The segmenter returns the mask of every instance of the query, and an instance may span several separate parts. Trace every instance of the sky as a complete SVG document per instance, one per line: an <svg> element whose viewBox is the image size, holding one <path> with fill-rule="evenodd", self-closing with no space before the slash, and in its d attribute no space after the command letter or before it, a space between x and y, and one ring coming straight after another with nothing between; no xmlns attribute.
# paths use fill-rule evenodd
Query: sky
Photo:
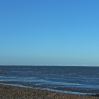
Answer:
<svg viewBox="0 0 99 99"><path fill-rule="evenodd" d="M51 65L76 66L99 66L99 0L0 0L0 65Z"/></svg>

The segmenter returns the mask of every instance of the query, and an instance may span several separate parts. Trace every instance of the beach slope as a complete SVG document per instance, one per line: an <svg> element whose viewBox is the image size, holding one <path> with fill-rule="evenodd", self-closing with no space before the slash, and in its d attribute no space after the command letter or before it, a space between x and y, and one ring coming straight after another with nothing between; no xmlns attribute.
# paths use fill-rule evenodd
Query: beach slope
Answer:
<svg viewBox="0 0 99 99"><path fill-rule="evenodd" d="M0 99L99 99L98 95L97 97L95 96L82 95L78 95L68 94L55 92L40 90L33 89L27 88L23 88L12 86L4 85L0 84Z"/></svg>

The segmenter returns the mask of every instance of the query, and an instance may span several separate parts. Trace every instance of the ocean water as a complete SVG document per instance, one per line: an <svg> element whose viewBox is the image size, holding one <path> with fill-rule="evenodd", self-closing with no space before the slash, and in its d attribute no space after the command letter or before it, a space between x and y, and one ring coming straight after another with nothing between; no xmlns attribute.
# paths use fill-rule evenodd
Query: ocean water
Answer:
<svg viewBox="0 0 99 99"><path fill-rule="evenodd" d="M44 90L48 90L53 91L66 93L79 94L98 94L99 92L99 67L92 67L74 66L0 66L0 71L4 72L1 74L0 75L0 83L8 85L17 86L21 87L32 88Z"/></svg>

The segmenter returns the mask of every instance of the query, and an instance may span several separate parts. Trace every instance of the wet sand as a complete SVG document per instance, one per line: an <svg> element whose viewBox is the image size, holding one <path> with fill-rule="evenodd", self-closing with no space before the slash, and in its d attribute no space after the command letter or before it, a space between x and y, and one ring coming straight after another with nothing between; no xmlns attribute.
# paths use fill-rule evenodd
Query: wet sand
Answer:
<svg viewBox="0 0 99 99"><path fill-rule="evenodd" d="M55 92L40 90L32 89L28 88L24 88L12 86L4 85L0 84L0 99L99 99L99 97L97 96L92 96L84 95L80 95L68 94Z"/></svg>

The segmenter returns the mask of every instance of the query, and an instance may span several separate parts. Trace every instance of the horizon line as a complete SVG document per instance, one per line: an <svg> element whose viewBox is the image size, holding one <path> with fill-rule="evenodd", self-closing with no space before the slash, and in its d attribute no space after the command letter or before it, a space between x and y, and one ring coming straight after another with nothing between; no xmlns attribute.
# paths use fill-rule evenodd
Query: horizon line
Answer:
<svg viewBox="0 0 99 99"><path fill-rule="evenodd" d="M74 67L78 66L76 67L99 67L98 65L0 65L1 66L50 66L48 67L53 66L58 66L56 67L60 66L65 67L67 66Z"/></svg>

